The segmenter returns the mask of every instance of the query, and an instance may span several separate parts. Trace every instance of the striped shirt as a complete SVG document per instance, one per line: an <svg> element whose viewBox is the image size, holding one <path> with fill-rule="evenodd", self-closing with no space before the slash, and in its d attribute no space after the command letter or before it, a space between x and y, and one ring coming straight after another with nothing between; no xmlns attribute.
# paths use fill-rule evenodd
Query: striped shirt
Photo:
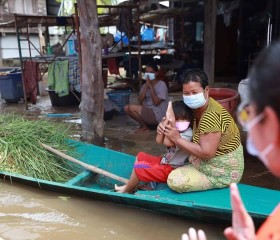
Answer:
<svg viewBox="0 0 280 240"><path fill-rule="evenodd" d="M235 150L239 147L241 143L239 130L234 120L227 110L220 105L217 101L210 97L208 105L202 116L198 125L198 127L196 123L196 119L194 120L193 133L193 143L199 143L200 135L216 132L221 132L221 137L219 145L217 150L214 156L218 156L229 153Z"/></svg>

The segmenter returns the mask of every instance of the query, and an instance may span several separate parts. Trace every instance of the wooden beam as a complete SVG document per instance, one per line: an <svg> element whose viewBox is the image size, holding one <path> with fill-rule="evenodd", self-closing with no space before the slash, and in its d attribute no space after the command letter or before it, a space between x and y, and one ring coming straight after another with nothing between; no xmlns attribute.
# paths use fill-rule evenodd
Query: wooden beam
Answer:
<svg viewBox="0 0 280 240"><path fill-rule="evenodd" d="M215 73L214 75L215 67L215 46L216 24L216 16L217 0L204 0L204 70L208 76L210 86L213 86L215 79Z"/></svg>

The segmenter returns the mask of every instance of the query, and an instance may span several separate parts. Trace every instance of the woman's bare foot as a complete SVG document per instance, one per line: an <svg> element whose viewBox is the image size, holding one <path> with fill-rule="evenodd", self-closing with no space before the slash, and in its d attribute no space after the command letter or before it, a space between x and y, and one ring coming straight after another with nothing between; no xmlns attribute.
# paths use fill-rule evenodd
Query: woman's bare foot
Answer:
<svg viewBox="0 0 280 240"><path fill-rule="evenodd" d="M123 193L127 192L125 191L126 185L120 186L119 187L116 183L115 185L115 191L118 192Z"/></svg>

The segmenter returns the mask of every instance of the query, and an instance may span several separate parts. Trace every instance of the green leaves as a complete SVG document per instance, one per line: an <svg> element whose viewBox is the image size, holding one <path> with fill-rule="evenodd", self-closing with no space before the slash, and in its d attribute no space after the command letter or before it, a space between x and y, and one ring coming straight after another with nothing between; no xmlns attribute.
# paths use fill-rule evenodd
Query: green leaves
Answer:
<svg viewBox="0 0 280 240"><path fill-rule="evenodd" d="M47 180L63 182L69 180L75 173L72 164L49 152L42 147L38 142L43 142L68 153L71 152L75 155L72 148L67 145L65 141L69 136L70 124L51 122L43 119L37 120L28 120L22 117L11 114L6 114L4 115L0 115L0 169L3 171L12 172L33 177Z"/></svg>

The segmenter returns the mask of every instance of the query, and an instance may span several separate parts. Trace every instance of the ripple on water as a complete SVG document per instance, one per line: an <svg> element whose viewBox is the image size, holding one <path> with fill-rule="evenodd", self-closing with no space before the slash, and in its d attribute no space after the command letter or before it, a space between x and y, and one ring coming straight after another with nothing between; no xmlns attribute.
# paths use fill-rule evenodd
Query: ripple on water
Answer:
<svg viewBox="0 0 280 240"><path fill-rule="evenodd" d="M80 226L80 224L79 223L74 221L73 219L66 215L62 213L57 212L53 212L29 213L1 213L0 211L0 217L10 217L21 218L31 220L36 222L49 223L62 224L72 226Z"/></svg>
<svg viewBox="0 0 280 240"><path fill-rule="evenodd" d="M24 198L22 196L18 195L16 195L5 193L6 194L1 194L0 197L0 205L1 207L9 205L19 204L23 202L24 202Z"/></svg>
<svg viewBox="0 0 280 240"><path fill-rule="evenodd" d="M2 212L0 212L1 221L5 217L12 218L16 218L18 222L20 219L29 220L36 222L47 223L61 224L71 226L81 226L79 222L76 221L67 215L58 211L54 209L49 208L45 206L36 199L32 198L25 198L24 196L15 194L10 194L7 192L3 192L0 196L0 208L2 208ZM31 208L34 213L29 212Z"/></svg>

